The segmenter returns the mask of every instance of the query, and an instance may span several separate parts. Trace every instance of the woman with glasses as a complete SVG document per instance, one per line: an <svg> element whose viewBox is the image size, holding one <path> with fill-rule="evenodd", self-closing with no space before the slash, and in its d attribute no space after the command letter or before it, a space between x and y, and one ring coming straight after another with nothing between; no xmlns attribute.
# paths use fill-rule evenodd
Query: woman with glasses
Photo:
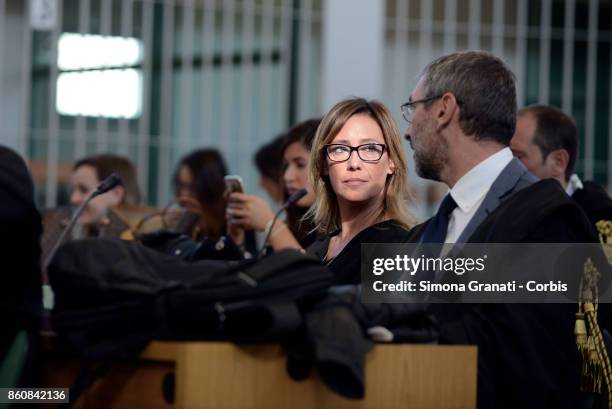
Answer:
<svg viewBox="0 0 612 409"><path fill-rule="evenodd" d="M323 118L314 141L309 167L309 175L316 199L307 216L311 217L318 232L325 236L313 244L307 251L326 262L334 274L336 284L357 284L361 281L360 267L361 243L399 243L408 241L408 231L414 223L406 208L407 190L407 164L401 143L399 131L388 109L381 103L353 97L336 104Z"/></svg>
<svg viewBox="0 0 612 409"><path fill-rule="evenodd" d="M283 202L296 192L306 188L307 194L287 209L287 216L285 220L277 220L272 227L271 222L275 214L266 201L258 196L238 193L234 193L230 195L227 213L231 224L236 227L269 233L269 241L273 250L277 251L284 248L303 249L313 243L316 237L313 227L308 221L301 221L304 215L315 199L313 191L308 180L307 166L315 133L321 119L311 119L296 125L287 132L281 148L282 166Z"/></svg>

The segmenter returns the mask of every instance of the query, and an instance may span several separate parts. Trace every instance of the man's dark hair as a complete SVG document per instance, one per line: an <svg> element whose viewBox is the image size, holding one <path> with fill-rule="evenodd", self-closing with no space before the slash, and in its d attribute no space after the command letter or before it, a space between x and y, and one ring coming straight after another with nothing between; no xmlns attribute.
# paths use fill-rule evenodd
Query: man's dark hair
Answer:
<svg viewBox="0 0 612 409"><path fill-rule="evenodd" d="M567 151L569 156L568 164L565 170L565 177L567 181L574 171L575 163L577 158L579 141L578 134L578 130L575 122L572 118L556 107L543 105L531 105L520 110L518 116L529 114L533 115L536 121L536 129L534 135L533 142L541 149L543 160L552 152L559 149L563 149Z"/></svg>
<svg viewBox="0 0 612 409"><path fill-rule="evenodd" d="M517 105L516 100L515 77L503 61L489 53L481 51L466 51L451 54L441 57L431 62L423 71L425 98L431 98L449 92L454 95L460 108L459 122L462 130L466 135L473 135L477 140L484 139L492 139L508 147L515 130Z"/></svg>

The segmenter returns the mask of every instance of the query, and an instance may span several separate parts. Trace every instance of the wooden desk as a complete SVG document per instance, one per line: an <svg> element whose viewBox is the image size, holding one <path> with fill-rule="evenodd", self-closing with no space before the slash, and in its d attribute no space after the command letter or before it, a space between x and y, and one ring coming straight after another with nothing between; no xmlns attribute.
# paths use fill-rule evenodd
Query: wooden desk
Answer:
<svg viewBox="0 0 612 409"><path fill-rule="evenodd" d="M302 382L291 381L285 370L285 356L279 345L238 346L230 343L212 342L152 342L143 353L139 361L117 365L85 394L75 407L82 408L145 408L284 409L323 409L364 408L381 409L410 408L418 409L459 408L472 409L476 407L476 369L477 349L472 346L405 345L378 345L367 355L366 374L366 396L364 400L347 400L333 393L315 375ZM175 374L175 401L172 405L164 401L160 386L169 373ZM57 378L52 384L63 386Z"/></svg>

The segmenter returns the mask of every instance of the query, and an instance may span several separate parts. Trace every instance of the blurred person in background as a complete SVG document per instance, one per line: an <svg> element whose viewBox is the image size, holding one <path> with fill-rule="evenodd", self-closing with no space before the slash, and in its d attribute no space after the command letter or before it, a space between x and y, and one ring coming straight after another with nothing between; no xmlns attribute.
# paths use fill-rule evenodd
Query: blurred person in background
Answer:
<svg viewBox="0 0 612 409"><path fill-rule="evenodd" d="M407 241L413 220L407 209L406 202L408 197L407 174L407 164L398 129L389 110L378 101L368 101L362 98L353 98L339 102L324 117L315 137L308 171L316 199L307 216L312 218L318 232L324 235L307 250L326 263L334 275L336 284L359 284L361 280L361 243L402 243Z"/></svg>
<svg viewBox="0 0 612 409"><path fill-rule="evenodd" d="M41 252L40 245L41 219L34 203L34 188L31 176L23 159L11 149L0 146L0 253L2 257L2 286L0 286L0 317L2 324L0 335L0 388L29 387L34 384L35 362L39 336L42 305L40 260Z"/></svg>
<svg viewBox="0 0 612 409"><path fill-rule="evenodd" d="M96 197L89 202L77 220L77 227L74 231L73 237L120 237L126 239L133 239L132 228L143 215L144 209L140 207L141 197L135 167L128 158L112 154L100 154L81 159L74 164L71 179L72 191L70 197L70 204L73 210L82 204L104 179L115 173L122 179L122 183L109 191ZM43 216L43 261L69 220L71 210L60 208L47 210Z"/></svg>
<svg viewBox="0 0 612 409"><path fill-rule="evenodd" d="M259 185L263 188L273 201L274 203L281 204L284 198L283 191L284 193L282 178L282 163L283 159L282 152L284 144L285 135L282 134L259 148L255 155L254 160L256 166L260 174L260 180Z"/></svg>
<svg viewBox="0 0 612 409"><path fill-rule="evenodd" d="M511 141L511 147L514 154L532 173L542 179L554 179L558 181L569 196L580 205L596 228L599 221L612 221L612 200L603 187L593 181L582 181L574 171L578 154L579 140L577 127L573 119L556 107L541 105L533 105L522 109L518 113L516 129Z"/></svg>
<svg viewBox="0 0 612 409"><path fill-rule="evenodd" d="M189 234L192 238L203 242L210 252L202 253L204 258L235 258L235 251L241 251L246 258L255 254L257 246L255 236L251 230L236 232L229 232L226 217L226 192L225 176L229 173L224 158L218 150L211 148L202 148L194 151L183 157L177 166L174 178L175 195L177 203L187 210L177 221L173 229L176 232ZM235 242L230 244L232 250L231 255L225 241L229 236ZM240 246L239 250L234 244Z"/></svg>
<svg viewBox="0 0 612 409"><path fill-rule="evenodd" d="M81 205L103 180L115 173L122 179L122 183L109 191L92 199L78 218L78 223L88 229L87 236L94 235L104 224L103 222L113 207L138 207L141 203L140 190L137 183L136 169L130 160L124 157L112 154L101 154L78 160L73 167L73 171L71 183L73 188L70 197L70 204L75 208Z"/></svg>
<svg viewBox="0 0 612 409"><path fill-rule="evenodd" d="M285 221L277 220L272 227L270 224L274 216L274 212L264 199L254 195L235 193L231 194L229 198L230 202L227 210L230 223L239 228L260 231L270 230L269 241L273 250L277 251L284 248L304 249L315 241L316 235L311 224L301 219L315 200L313 189L308 181L307 166L311 151L312 144L320 119L310 119L296 125L287 132L281 149L282 161L283 202L300 189L306 189L307 194L287 209L287 216Z"/></svg>
<svg viewBox="0 0 612 409"><path fill-rule="evenodd" d="M217 239L226 233L225 210L226 203L224 198L225 184L224 177L228 174L225 160L217 149L205 148L193 151L182 158L177 166L174 176L174 187L176 200L179 204L198 216L193 222L195 224L182 226L179 230L190 230L194 238L208 237L212 239Z"/></svg>

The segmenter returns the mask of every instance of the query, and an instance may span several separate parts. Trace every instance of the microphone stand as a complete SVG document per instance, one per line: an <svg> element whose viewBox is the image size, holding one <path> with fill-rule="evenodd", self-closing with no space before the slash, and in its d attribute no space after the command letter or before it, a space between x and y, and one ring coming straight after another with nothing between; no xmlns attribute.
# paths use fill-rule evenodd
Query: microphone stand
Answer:
<svg viewBox="0 0 612 409"><path fill-rule="evenodd" d="M264 239L262 246L259 251L258 253L258 257L256 258L260 258L263 256L263 252L265 248L268 243L270 236L276 222L276 221L281 213L286 210L286 208L289 206L283 205L275 214L273 218L269 228Z"/></svg>
<svg viewBox="0 0 612 409"><path fill-rule="evenodd" d="M52 259L65 238L73 228L80 215L92 199L110 190L122 182L120 177L114 173L99 184L95 191L91 193L83 203L79 205L70 220L49 252L43 264L43 271L46 271Z"/></svg>
<svg viewBox="0 0 612 409"><path fill-rule="evenodd" d="M67 235L73 228L80 215L91 200L96 196L94 191L87 198L76 210L71 218L69 223L64 229L54 244L52 248L49 252L43 264L43 270L46 271L49 264L61 244L64 240Z"/></svg>
<svg viewBox="0 0 612 409"><path fill-rule="evenodd" d="M277 220L281 213L285 211L288 207L292 205L306 195L307 193L306 189L300 189L300 190L291 195L288 199L283 205L275 214L271 222L262 245L258 253L257 259L263 257L263 252L270 238L271 233Z"/></svg>

